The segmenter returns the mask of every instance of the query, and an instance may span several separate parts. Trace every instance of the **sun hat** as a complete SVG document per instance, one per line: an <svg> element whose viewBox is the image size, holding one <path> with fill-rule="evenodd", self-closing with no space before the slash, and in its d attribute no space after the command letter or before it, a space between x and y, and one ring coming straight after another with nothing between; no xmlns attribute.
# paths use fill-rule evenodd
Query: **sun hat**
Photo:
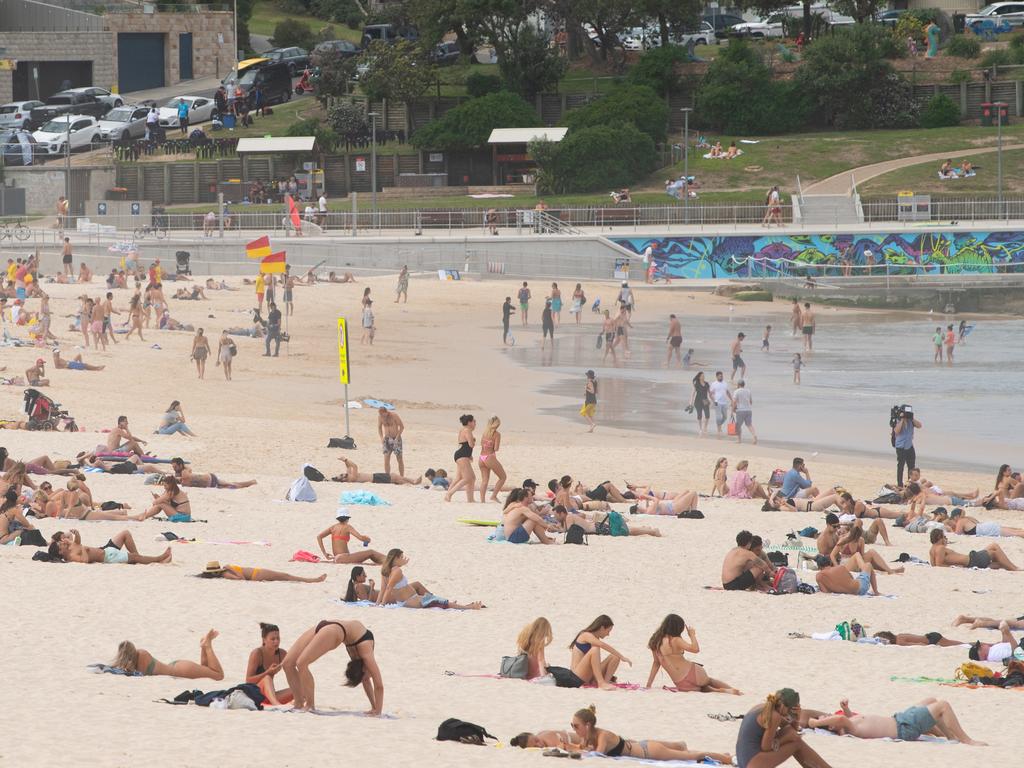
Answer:
<svg viewBox="0 0 1024 768"><path fill-rule="evenodd" d="M337 520L341 521L350 519L351 515L349 511L346 507L340 507L335 511L337 512L336 517Z"/></svg>
<svg viewBox="0 0 1024 768"><path fill-rule="evenodd" d="M220 565L219 561L209 561L206 565L204 569L204 573L217 573L225 571L227 569Z"/></svg>

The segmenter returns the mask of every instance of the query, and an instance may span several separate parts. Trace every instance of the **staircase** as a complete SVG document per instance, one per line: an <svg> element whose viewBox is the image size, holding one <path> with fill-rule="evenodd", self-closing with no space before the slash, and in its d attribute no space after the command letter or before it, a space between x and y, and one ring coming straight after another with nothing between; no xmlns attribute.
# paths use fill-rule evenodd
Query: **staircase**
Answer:
<svg viewBox="0 0 1024 768"><path fill-rule="evenodd" d="M847 226L863 223L863 212L852 174L851 173L849 193L845 194L803 194L798 177L797 182L799 193L794 199L795 208L794 221L799 220L803 226Z"/></svg>

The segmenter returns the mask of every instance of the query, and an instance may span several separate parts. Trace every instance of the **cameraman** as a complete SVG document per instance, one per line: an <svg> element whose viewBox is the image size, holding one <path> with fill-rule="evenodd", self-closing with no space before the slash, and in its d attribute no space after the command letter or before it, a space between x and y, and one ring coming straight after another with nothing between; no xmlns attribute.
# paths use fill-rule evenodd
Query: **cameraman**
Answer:
<svg viewBox="0 0 1024 768"><path fill-rule="evenodd" d="M902 488L904 468L912 471L916 465L916 454L913 443L915 429L921 428L922 424L914 418L913 410L908 406L902 406L897 415L897 420L893 428L893 444L896 450L897 462L897 485Z"/></svg>

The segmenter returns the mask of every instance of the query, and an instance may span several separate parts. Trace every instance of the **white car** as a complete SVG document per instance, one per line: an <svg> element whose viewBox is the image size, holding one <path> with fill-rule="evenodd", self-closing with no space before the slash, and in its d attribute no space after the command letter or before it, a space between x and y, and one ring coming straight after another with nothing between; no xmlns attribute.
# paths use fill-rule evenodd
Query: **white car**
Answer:
<svg viewBox="0 0 1024 768"><path fill-rule="evenodd" d="M93 87L81 87L69 89L67 92L80 93L94 97L97 101L101 101L111 108L122 106L124 102L121 96L103 88Z"/></svg>
<svg viewBox="0 0 1024 768"><path fill-rule="evenodd" d="M996 24L1004 20L1012 26L1024 26L1024 3L1008 2L998 2L988 5L974 13L966 14L966 26L973 26L976 22L990 20Z"/></svg>
<svg viewBox="0 0 1024 768"><path fill-rule="evenodd" d="M189 105L189 122L191 126L211 120L216 107L215 103L212 98L192 96L179 96L171 99L159 108L159 124L165 128L179 128L178 113L178 105L181 100Z"/></svg>
<svg viewBox="0 0 1024 768"><path fill-rule="evenodd" d="M757 22L747 22L734 25L730 28L732 33L739 36L753 37L758 38L783 37L783 21L788 14L781 12L776 12Z"/></svg>
<svg viewBox="0 0 1024 768"><path fill-rule="evenodd" d="M94 144L99 144L101 135L99 125L93 116L73 115L61 115L49 121L32 134L37 143L36 154L60 155L65 153L65 148L69 145L72 152L81 149L88 149Z"/></svg>
<svg viewBox="0 0 1024 768"><path fill-rule="evenodd" d="M712 45L717 43L714 26L710 23L706 21L702 21L696 30L684 32L672 40L677 44L685 46L692 40L695 45Z"/></svg>
<svg viewBox="0 0 1024 768"><path fill-rule="evenodd" d="M98 123L103 141L118 141L124 139L142 138L146 132L146 119L150 108L127 105L113 109L104 116Z"/></svg>
<svg viewBox="0 0 1024 768"><path fill-rule="evenodd" d="M13 129L27 129L30 123L30 113L33 108L44 106L42 101L31 100L33 101L12 102L0 106L0 130Z"/></svg>

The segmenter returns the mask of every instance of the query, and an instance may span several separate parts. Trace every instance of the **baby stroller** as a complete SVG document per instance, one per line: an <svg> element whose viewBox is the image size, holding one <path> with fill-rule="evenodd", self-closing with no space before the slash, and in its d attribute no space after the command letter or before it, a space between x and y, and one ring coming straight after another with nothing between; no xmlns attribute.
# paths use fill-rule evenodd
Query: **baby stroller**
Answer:
<svg viewBox="0 0 1024 768"><path fill-rule="evenodd" d="M26 389L24 396L25 413L28 417L28 430L55 431L63 425L65 431L75 432L79 430L74 420L68 413L60 408L60 404L35 389Z"/></svg>

